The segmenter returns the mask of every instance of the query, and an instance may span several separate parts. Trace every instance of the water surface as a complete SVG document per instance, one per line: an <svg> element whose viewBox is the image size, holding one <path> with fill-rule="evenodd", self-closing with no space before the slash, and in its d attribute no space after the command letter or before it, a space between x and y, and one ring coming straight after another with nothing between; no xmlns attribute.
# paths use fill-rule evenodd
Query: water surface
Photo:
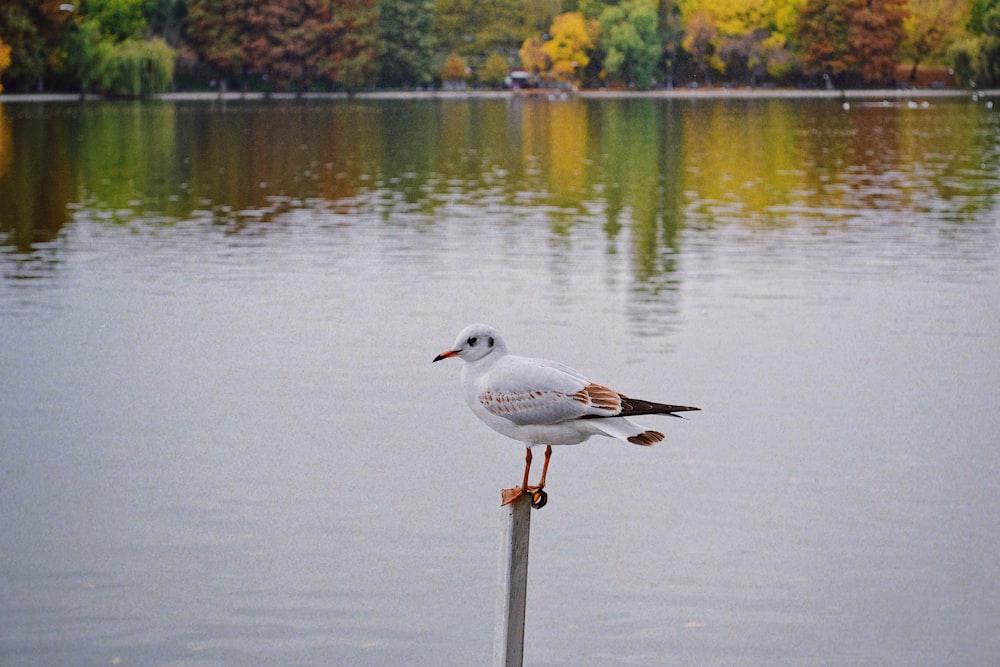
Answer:
<svg viewBox="0 0 1000 667"><path fill-rule="evenodd" d="M493 322L515 352L558 358L631 395L703 407L688 420L643 419L668 439L650 450L603 439L556 451L550 471L550 504L533 516L525 661L538 665L986 665L1000 652L1000 460L995 438L1000 429L1000 206L1000 116L981 102L933 100L923 104L762 101L646 100L526 100L60 104L0 106L0 661L6 665L483 664L489 661L501 523L499 489L519 480L524 450L477 422L458 397L458 362L429 363L471 321Z"/></svg>

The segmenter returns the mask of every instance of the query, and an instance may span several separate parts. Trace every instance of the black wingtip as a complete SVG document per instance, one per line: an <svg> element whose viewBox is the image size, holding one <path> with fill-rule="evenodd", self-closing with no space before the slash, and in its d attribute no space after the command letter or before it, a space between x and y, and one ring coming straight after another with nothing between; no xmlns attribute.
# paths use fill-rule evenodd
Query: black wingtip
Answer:
<svg viewBox="0 0 1000 667"><path fill-rule="evenodd" d="M628 416L646 414L664 414L679 417L676 413L690 411L699 411L700 408L688 406L665 404L624 397L622 397L622 404L621 415Z"/></svg>

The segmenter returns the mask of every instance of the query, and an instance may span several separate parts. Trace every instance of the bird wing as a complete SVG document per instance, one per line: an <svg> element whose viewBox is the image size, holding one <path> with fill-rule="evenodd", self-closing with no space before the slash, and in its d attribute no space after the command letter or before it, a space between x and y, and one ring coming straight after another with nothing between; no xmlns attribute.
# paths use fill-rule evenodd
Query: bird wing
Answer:
<svg viewBox="0 0 1000 667"><path fill-rule="evenodd" d="M477 398L487 411L518 425L552 424L583 417L611 417L621 413L622 397L615 391L591 382L574 370L556 362L518 357L507 357L502 364L498 364L483 380Z"/></svg>
<svg viewBox="0 0 1000 667"><path fill-rule="evenodd" d="M686 406L666 404L630 398L624 395L619 395L621 402L621 408L620 413L624 416L631 416L649 414L660 414L680 417L674 413L689 411L699 411L701 408Z"/></svg>

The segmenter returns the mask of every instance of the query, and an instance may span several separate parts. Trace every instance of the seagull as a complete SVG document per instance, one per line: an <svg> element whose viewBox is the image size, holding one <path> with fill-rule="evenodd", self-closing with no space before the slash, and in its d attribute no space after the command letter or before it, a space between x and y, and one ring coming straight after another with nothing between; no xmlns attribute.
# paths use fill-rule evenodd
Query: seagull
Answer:
<svg viewBox="0 0 1000 667"><path fill-rule="evenodd" d="M679 412L701 410L695 407L671 405L630 398L605 386L593 382L575 370L558 362L512 355L497 329L484 324L472 324L460 332L451 348L436 356L433 362L455 357L464 361L461 379L463 396L473 413L495 431L525 444L526 450L524 477L521 486L502 490L502 505L507 505L530 492L533 505L538 508L545 504L546 497L543 490L553 446L578 444L595 435L614 437L637 445L648 446L665 439L662 433L641 427L626 418L635 415L658 414L680 417ZM528 486L533 446L545 445L545 457L539 485Z"/></svg>

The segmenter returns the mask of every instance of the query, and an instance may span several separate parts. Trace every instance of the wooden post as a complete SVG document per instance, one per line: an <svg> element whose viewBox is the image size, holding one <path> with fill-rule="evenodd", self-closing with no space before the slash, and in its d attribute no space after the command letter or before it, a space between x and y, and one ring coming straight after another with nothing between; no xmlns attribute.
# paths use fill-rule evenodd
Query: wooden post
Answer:
<svg viewBox="0 0 1000 667"><path fill-rule="evenodd" d="M521 667L523 662L524 633L530 526L531 500L530 495L524 495L503 508L505 513L505 528L500 557L500 565L493 652L493 667Z"/></svg>

